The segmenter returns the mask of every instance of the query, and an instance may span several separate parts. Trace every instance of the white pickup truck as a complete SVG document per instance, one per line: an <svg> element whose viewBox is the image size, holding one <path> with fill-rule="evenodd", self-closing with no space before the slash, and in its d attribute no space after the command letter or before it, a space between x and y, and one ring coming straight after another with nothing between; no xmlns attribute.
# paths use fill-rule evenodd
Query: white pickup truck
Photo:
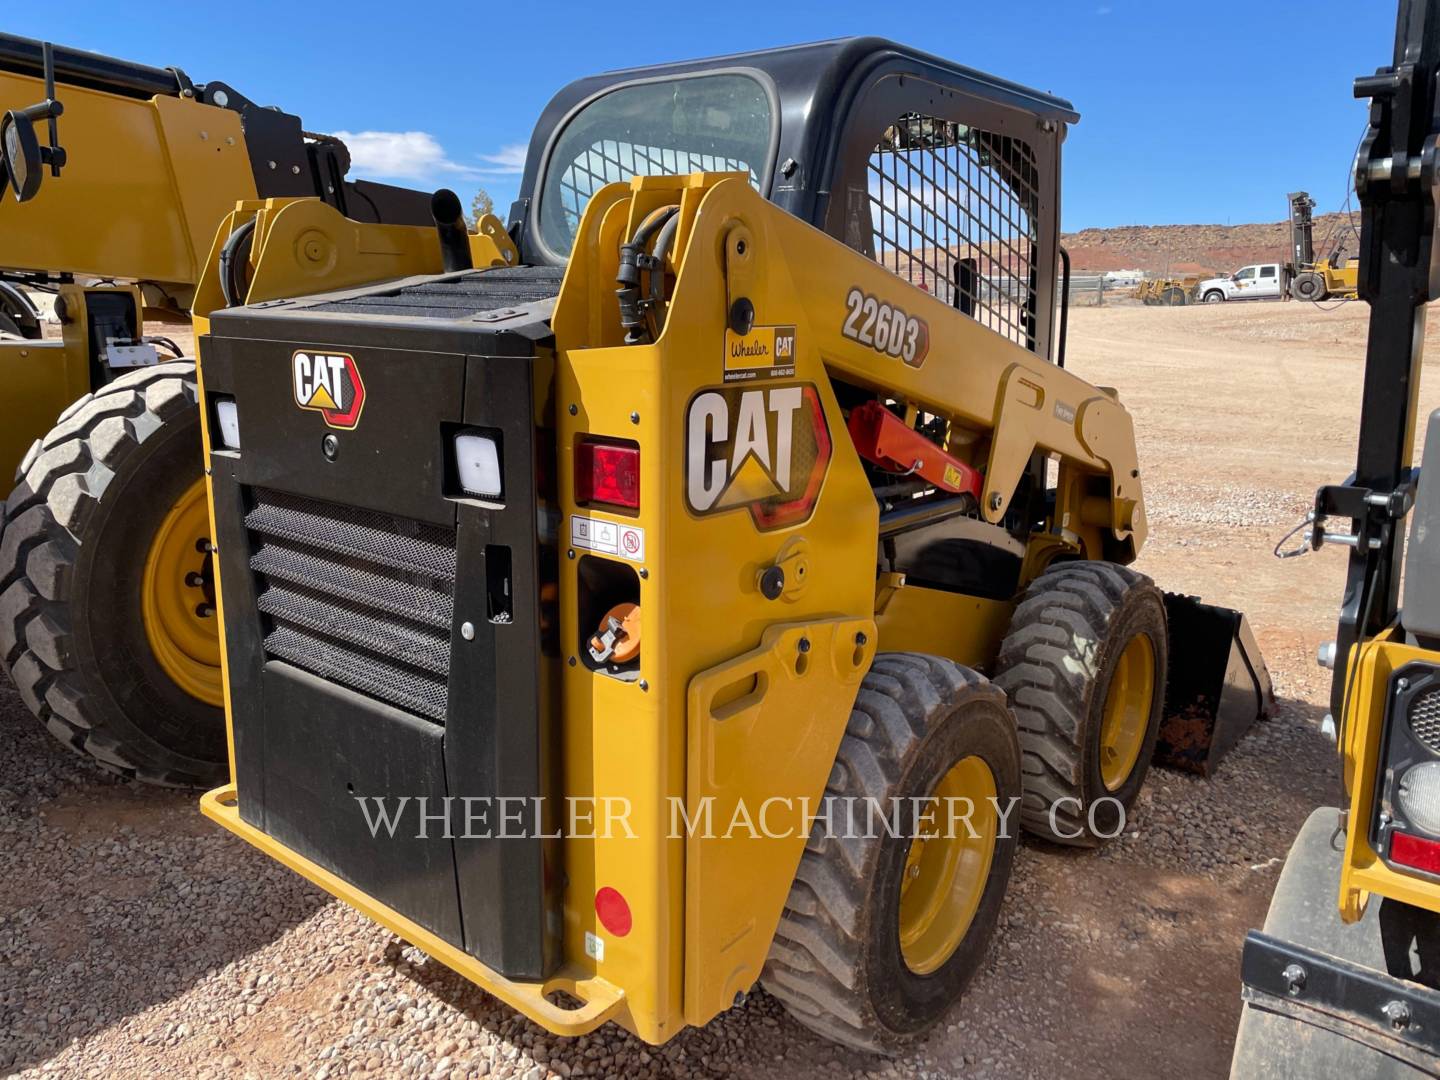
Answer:
<svg viewBox="0 0 1440 1080"><path fill-rule="evenodd" d="M1204 280L1196 287L1195 296L1204 303L1216 303L1229 300L1280 299L1284 294L1284 273L1279 263L1268 263L1245 266L1230 276Z"/></svg>

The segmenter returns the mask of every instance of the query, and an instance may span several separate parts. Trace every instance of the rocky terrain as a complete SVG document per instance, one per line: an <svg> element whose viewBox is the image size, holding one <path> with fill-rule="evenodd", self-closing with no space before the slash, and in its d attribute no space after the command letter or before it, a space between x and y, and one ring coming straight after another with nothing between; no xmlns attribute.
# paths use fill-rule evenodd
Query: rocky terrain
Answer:
<svg viewBox="0 0 1440 1080"><path fill-rule="evenodd" d="M1070 253L1075 272L1139 269L1165 275L1228 273L1248 263L1284 260L1290 239L1288 220L1274 222L1228 225L1127 226L1084 230L1064 235L1062 242ZM1314 234L1317 257L1327 253L1333 243L1344 238L1346 251L1353 257L1359 245L1348 214L1336 213L1315 216ZM1358 212L1353 222L1358 229Z"/></svg>

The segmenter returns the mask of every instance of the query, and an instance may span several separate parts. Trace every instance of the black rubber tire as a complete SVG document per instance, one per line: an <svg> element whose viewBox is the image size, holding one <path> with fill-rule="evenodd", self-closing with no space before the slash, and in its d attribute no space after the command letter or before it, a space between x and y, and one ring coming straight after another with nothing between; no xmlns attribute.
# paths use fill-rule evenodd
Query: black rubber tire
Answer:
<svg viewBox="0 0 1440 1080"><path fill-rule="evenodd" d="M1226 298L1223 292L1218 290L1213 290L1205 294L1204 299L1205 304L1225 302Z"/></svg>
<svg viewBox="0 0 1440 1080"><path fill-rule="evenodd" d="M843 825L826 834L821 819L808 841L760 981L800 1023L828 1039L865 1051L894 1053L925 1033L959 998L985 957L1007 885L1018 834L1013 813L996 844L989 877L969 930L949 959L930 975L916 976L904 962L897 929L900 886L909 845L910 828L880 835L847 837ZM999 689L975 672L945 659L913 653L878 654L859 692L826 789L826 797L855 799L926 798L953 763L971 754L983 757L994 775L1002 814L1020 792L1019 750L1013 718Z"/></svg>
<svg viewBox="0 0 1440 1080"><path fill-rule="evenodd" d="M151 539L170 508L199 475L202 461L194 364L179 361L133 371L69 406L54 429L32 447L22 463L18 485L7 500L0 539L0 658L30 709L62 743L112 772L149 783L191 787L213 786L227 776L227 759L223 712L185 693L164 673L150 650L140 610L140 586Z"/></svg>
<svg viewBox="0 0 1440 1080"><path fill-rule="evenodd" d="M1147 577L1124 567L1097 560L1055 565L1033 581L1022 595L996 663L995 682L1004 689L1016 714L1023 753L1024 798L1020 818L1027 829L1040 837L1073 846L1094 847L1116 834L1140 790L1151 761L1163 711L1168 654L1167 623L1162 593ZM1107 789L1100 772L1099 745L1105 699L1118 658L1134 634L1150 636L1156 667L1151 713L1139 756L1126 782L1114 792Z"/></svg>
<svg viewBox="0 0 1440 1080"><path fill-rule="evenodd" d="M1166 306L1184 306L1187 302L1184 290L1177 288L1166 289L1163 295L1163 301Z"/></svg>
<svg viewBox="0 0 1440 1080"><path fill-rule="evenodd" d="M1313 272L1306 272L1296 276L1291 285L1292 295L1299 300L1315 302L1323 301L1327 295L1324 276Z"/></svg>

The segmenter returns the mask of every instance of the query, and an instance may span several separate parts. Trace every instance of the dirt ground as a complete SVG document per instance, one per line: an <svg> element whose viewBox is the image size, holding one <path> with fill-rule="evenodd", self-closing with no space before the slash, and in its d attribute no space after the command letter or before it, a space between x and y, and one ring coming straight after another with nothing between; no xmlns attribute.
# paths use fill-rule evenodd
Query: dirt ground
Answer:
<svg viewBox="0 0 1440 1080"><path fill-rule="evenodd" d="M192 795L122 785L67 754L38 729L9 683L0 683L0 839L9 869L0 876L0 1070L38 1075L362 1075L567 1077L612 1075L806 1077L861 1075L1032 1077L1224 1077L1238 1013L1238 966L1243 932L1260 923L1289 841L1312 808L1339 799L1335 750L1318 733L1328 682L1312 657L1333 632L1345 560L1335 549L1281 563L1270 549L1303 514L1317 485L1343 478L1353 463L1366 309L1357 303L1326 312L1296 303L1166 309L1122 304L1073 312L1069 366L1088 380L1115 386L1136 417L1152 534L1139 565L1165 587L1247 610L1270 666L1280 702L1275 717L1256 727L1211 781L1155 771L1122 839L1099 854L1023 843L996 940L968 995L944 1025L909 1057L887 1062L836 1049L804 1031L759 991L707 1028L651 1049L612 1028L570 1043L547 1034L199 817ZM1431 372L1422 408L1440 407L1440 383Z"/></svg>

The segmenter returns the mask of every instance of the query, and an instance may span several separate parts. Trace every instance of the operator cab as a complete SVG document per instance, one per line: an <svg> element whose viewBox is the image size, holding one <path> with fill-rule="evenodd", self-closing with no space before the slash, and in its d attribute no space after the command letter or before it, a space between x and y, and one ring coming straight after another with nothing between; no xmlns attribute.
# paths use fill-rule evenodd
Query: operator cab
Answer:
<svg viewBox="0 0 1440 1080"><path fill-rule="evenodd" d="M879 38L864 37L612 72L579 80L563 88L543 111L531 138L519 198L510 209L508 227L526 264L561 264L567 259L583 209L601 186L640 175L681 175L698 171L746 173L757 191L777 206L881 263L905 280L938 296L993 330L1045 357L1052 356L1059 230L1060 147L1067 126L1079 118L1069 102Z"/></svg>

